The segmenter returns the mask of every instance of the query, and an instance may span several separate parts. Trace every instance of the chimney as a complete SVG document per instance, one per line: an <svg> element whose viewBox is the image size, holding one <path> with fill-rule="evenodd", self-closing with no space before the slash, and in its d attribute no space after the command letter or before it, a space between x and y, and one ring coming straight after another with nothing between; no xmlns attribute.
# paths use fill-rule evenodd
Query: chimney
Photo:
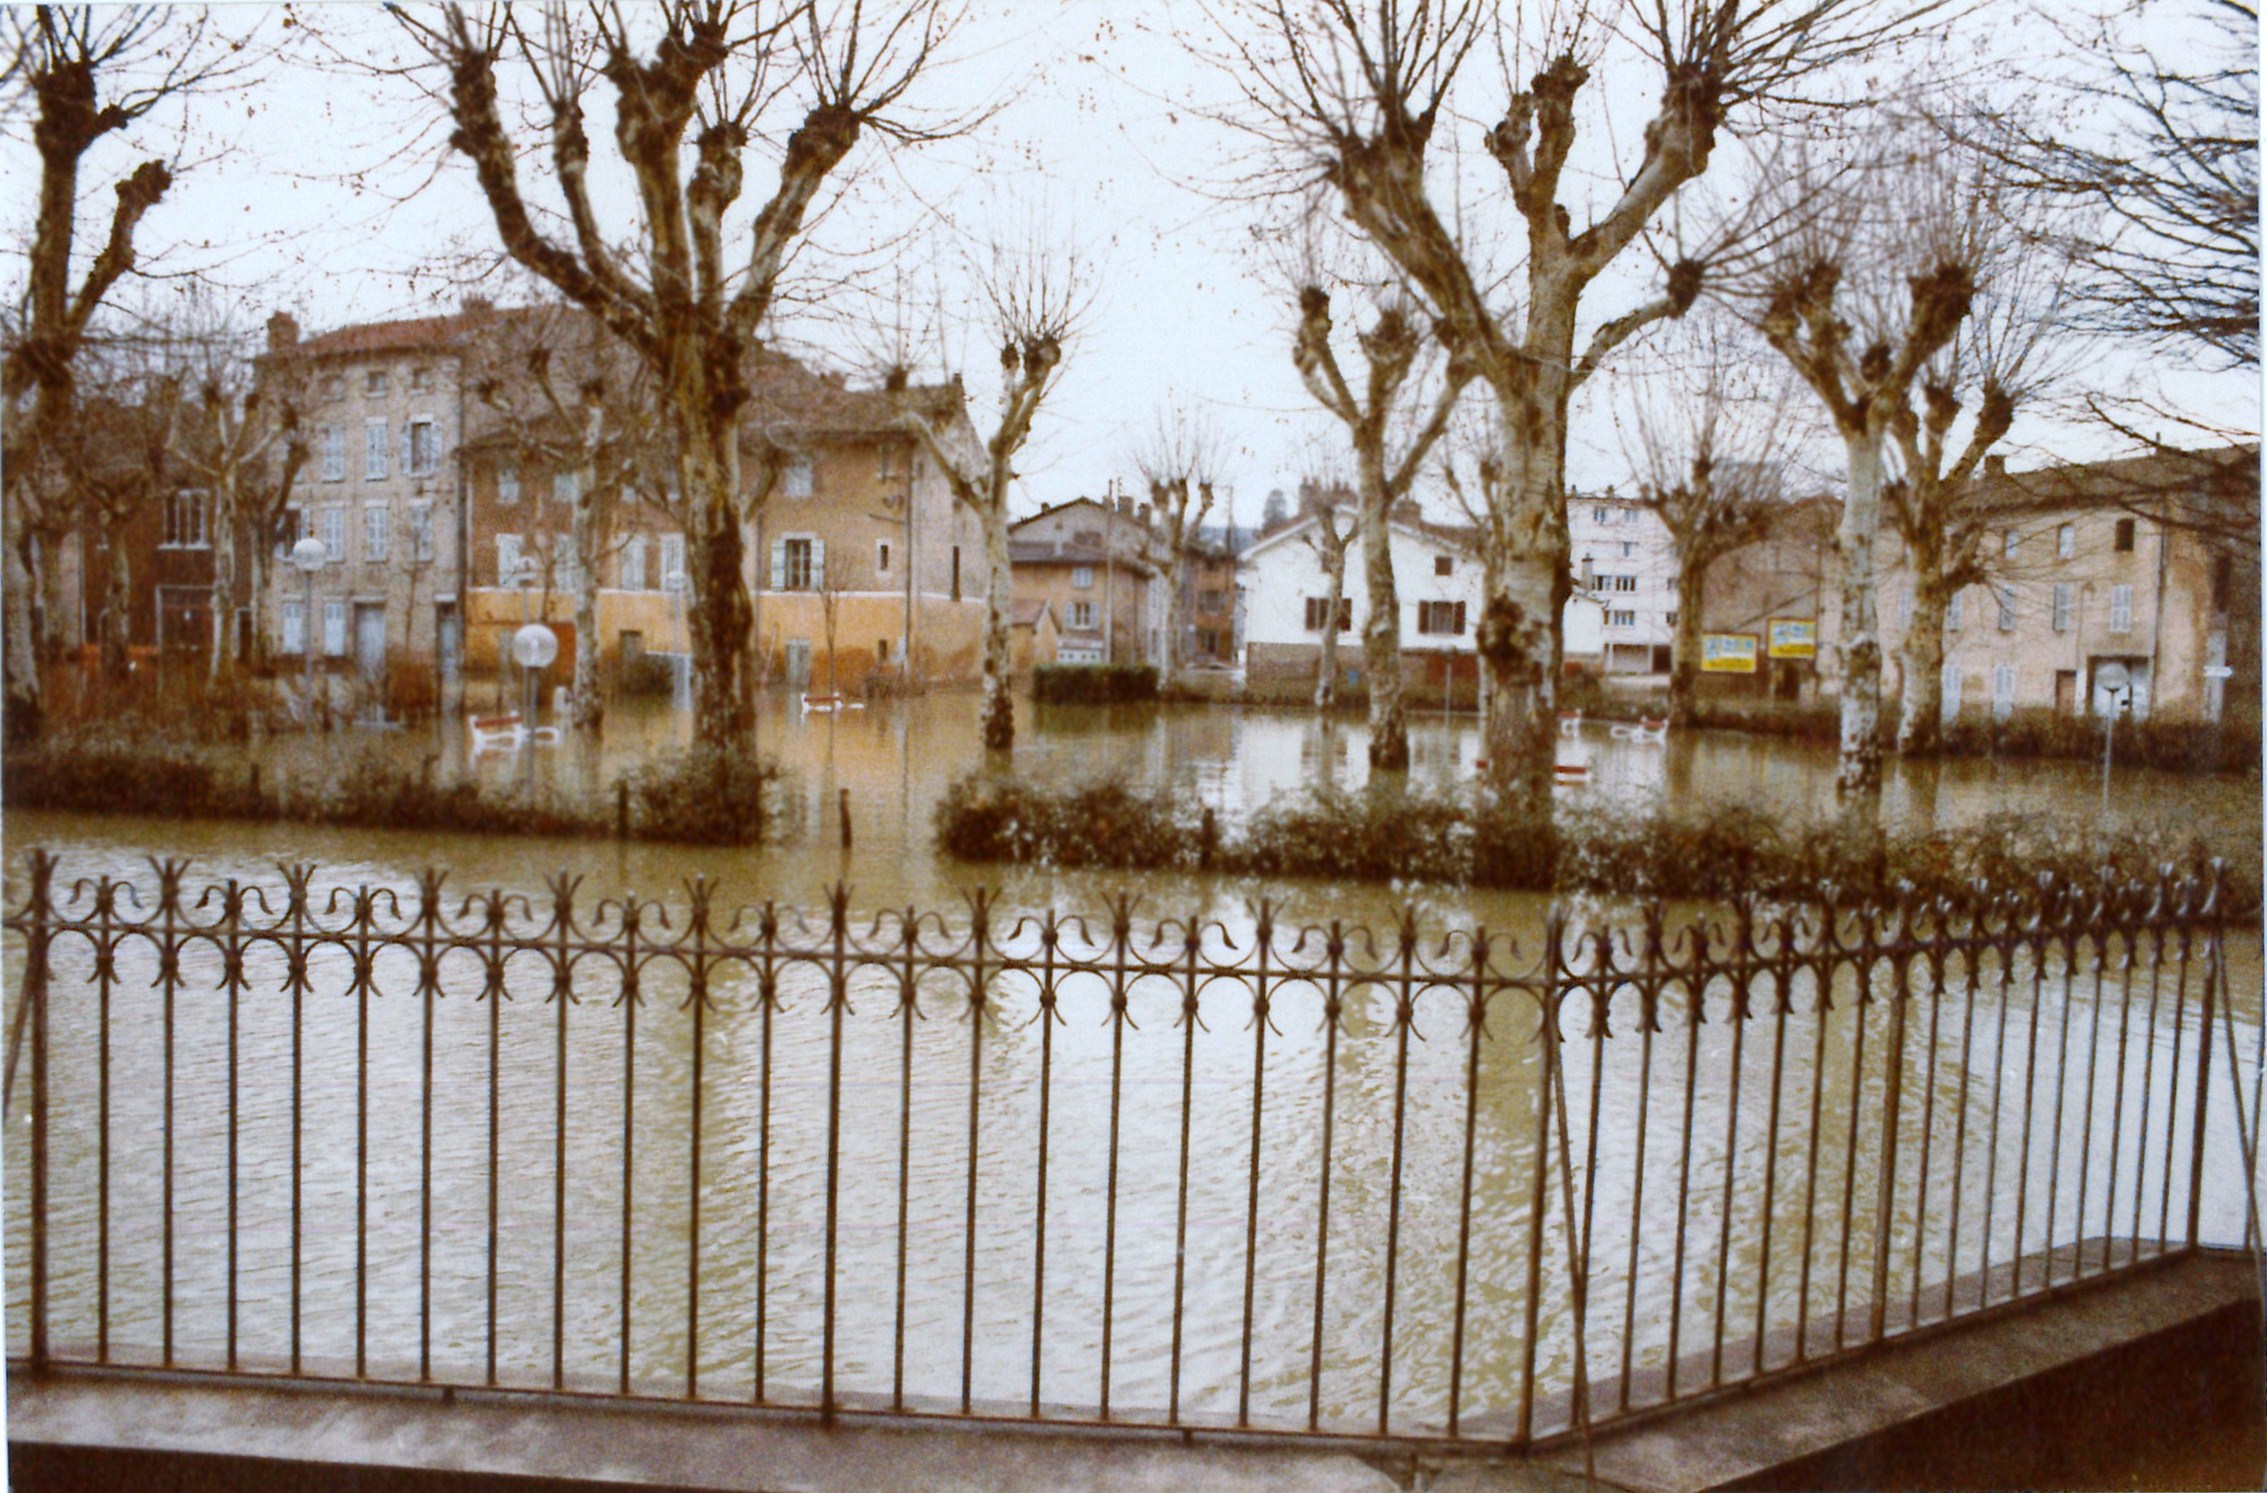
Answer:
<svg viewBox="0 0 2267 1493"><path fill-rule="evenodd" d="M1990 454L1985 459L1986 477L1995 480L2006 478L2006 457L2001 454Z"/></svg>
<svg viewBox="0 0 2267 1493"><path fill-rule="evenodd" d="M267 345L269 352L277 352L295 345L300 340L301 330L296 318L287 312L277 311L266 322Z"/></svg>

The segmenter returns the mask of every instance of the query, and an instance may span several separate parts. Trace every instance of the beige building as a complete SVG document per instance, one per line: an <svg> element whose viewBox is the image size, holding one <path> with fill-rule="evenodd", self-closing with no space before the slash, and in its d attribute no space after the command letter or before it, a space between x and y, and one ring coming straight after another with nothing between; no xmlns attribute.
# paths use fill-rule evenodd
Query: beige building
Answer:
<svg viewBox="0 0 2267 1493"><path fill-rule="evenodd" d="M2256 447L2186 455L2163 455L2011 473L1995 462L1977 498L1990 513L1985 550L1989 580L1956 593L1945 621L1944 714L2037 708L2101 715L2112 703L2100 671L2114 661L2130 679L2132 714L2180 720L2218 720L2231 705L2255 712L2260 692L2258 492ZM1885 700L1899 697L1912 590L1899 545L1884 537L1881 578Z"/></svg>
<svg viewBox="0 0 2267 1493"><path fill-rule="evenodd" d="M665 511L627 491L610 495L595 554L577 555L571 532L575 496L596 474L563 468L556 437L564 422L527 415L542 406L522 368L530 345L553 353L552 387L570 402L601 373L619 384L631 375L592 350L588 319L556 308L496 309L475 300L459 315L351 327L271 353L311 378L320 398L306 519L326 545L340 539L339 572L317 578L322 625L434 660L445 675L495 672L512 630L538 617L560 633L560 659L548 682L564 682L572 665L575 576L586 564L597 571L597 624L602 672L618 675L650 655L676 660L688 654L683 534ZM775 485L746 527L744 575L753 595L760 676L797 687L860 689L877 673L916 684L972 681L979 670L983 591L980 530L898 420L902 400L922 401L951 439L973 446L958 384L893 391L855 388L773 352L756 355L743 428L742 472L752 491L766 451L785 453ZM274 585L274 634L293 651L296 574ZM380 540L380 511L402 528L400 537Z"/></svg>
<svg viewBox="0 0 2267 1493"><path fill-rule="evenodd" d="M1062 663L1165 663L1168 588L1171 574L1163 541L1146 508L1125 497L1109 502L1077 497L1010 526L1010 548L1017 606L1045 601L1060 630L1057 657Z"/></svg>

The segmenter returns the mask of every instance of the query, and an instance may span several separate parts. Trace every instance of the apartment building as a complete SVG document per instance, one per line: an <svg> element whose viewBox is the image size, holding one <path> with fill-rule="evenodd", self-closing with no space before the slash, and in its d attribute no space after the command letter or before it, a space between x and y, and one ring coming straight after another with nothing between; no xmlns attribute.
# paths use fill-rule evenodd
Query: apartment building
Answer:
<svg viewBox="0 0 2267 1493"><path fill-rule="evenodd" d="M1944 714L1986 710L1998 716L2023 707L2101 715L2120 702L2137 716L2216 721L2231 707L2256 712L2259 698L2259 475L2256 447L2234 447L2011 472L1995 461L1980 481L1975 501L1987 513L1986 580L1954 595L1945 620ZM1886 698L1901 690L1902 650L1912 614L1912 589L1901 547L1886 537L1880 561ZM2130 683L2130 696L2119 702L2100 676L2114 662Z"/></svg>
<svg viewBox="0 0 2267 1493"><path fill-rule="evenodd" d="M1665 674L1668 670L1676 620L1677 560L1668 530L1655 508L1639 499L1617 496L1610 487L1600 496L1569 495L1568 504L1569 538L1577 592L1595 602L1602 611L1601 668L1608 674Z"/></svg>
<svg viewBox="0 0 2267 1493"><path fill-rule="evenodd" d="M1147 663L1164 666L1171 567L1165 544L1148 508L1127 497L1079 498L1048 507L1010 526L1010 549L1018 607L1045 602L1059 627L1056 658L1061 663Z"/></svg>
<svg viewBox="0 0 2267 1493"><path fill-rule="evenodd" d="M1703 634L1754 639L1753 672L1701 673L1699 683L1704 692L1760 694L1783 700L1811 698L1832 687L1837 661L1830 643L1838 634L1838 566L1835 537L1843 506L1839 499L1821 495L1788 503L1773 510L1755 540L1711 565L1702 587L1701 620ZM1774 624L1785 634L1789 623L1808 628L1808 644L1771 647Z"/></svg>

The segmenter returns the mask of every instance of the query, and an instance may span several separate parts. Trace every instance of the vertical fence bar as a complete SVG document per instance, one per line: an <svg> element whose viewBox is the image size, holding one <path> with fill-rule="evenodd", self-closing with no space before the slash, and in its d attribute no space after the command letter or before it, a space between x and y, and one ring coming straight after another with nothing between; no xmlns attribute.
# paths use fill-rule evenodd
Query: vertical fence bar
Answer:
<svg viewBox="0 0 2267 1493"><path fill-rule="evenodd" d="M838 881L831 894L831 911L828 1014L829 1024L826 1176L825 1180L821 1390L820 1403L822 1418L832 1419L835 1407L837 1283L843 1021L847 1009L848 985L846 949L848 888Z"/></svg>
<svg viewBox="0 0 2267 1493"><path fill-rule="evenodd" d="M1682 1121L1678 1134L1678 1188L1671 1275L1671 1298L1666 1370L1666 1400L1673 1402L1678 1396L1685 1270L1699 1033L1704 1011L1706 932L1696 927L1692 932L1697 945L1691 970L1685 975L1685 1042Z"/></svg>
<svg viewBox="0 0 2267 1493"><path fill-rule="evenodd" d="M1933 1155L1934 1115L1937 1083L1940 1024L1945 991L1944 964L1940 937L1938 949L1929 959L1929 1005L1922 1084L1921 1146L1915 1196L1915 1229L1907 1324L1908 1330L1919 1326L1921 1318L1921 1289L1929 1215L1927 1205ZM1972 953L1964 962L1967 984L1972 988L1974 977ZM1952 1278L1952 1251L1947 1248L1947 1279ZM1962 1083L1964 1092L1966 1075L1962 1069Z"/></svg>
<svg viewBox="0 0 2267 1493"><path fill-rule="evenodd" d="M222 950L227 1026L227 1234L226 1257L226 1368L232 1372L238 1368L239 1266L239 1156L240 1105L239 1038L240 951L237 914L241 890L235 877L229 879L225 889L221 929L227 938Z"/></svg>
<svg viewBox="0 0 2267 1493"><path fill-rule="evenodd" d="M774 908L767 902L760 925L762 952L757 993L759 1022L758 1133L756 1177L756 1239L752 1401L758 1404L766 1402L768 1355L768 1256L770 1212L769 1167L773 1126L771 1099L773 1064L774 1017L777 1000L776 947L778 932Z"/></svg>
<svg viewBox="0 0 2267 1493"><path fill-rule="evenodd" d="M1625 1413L1630 1407L1634 1348L1635 1309L1640 1273L1644 1188L1649 1127L1653 1041L1658 1024L1659 905L1646 909L1646 943L1639 986L1640 1064L1630 1220L1617 1405Z"/></svg>
<svg viewBox="0 0 2267 1493"><path fill-rule="evenodd" d="M1802 1252L1799 1268L1795 1338L1795 1363L1806 1362L1809 1352L1809 1323L1822 1125L1823 1091L1826 1084L1826 1049L1835 966L1830 945L1837 915L1831 899L1821 912L1811 965L1814 985L1814 1032L1811 1065L1812 1080L1808 1116Z"/></svg>
<svg viewBox="0 0 2267 1493"><path fill-rule="evenodd" d="M1041 1063L1033 1251L1033 1286L1030 1415L1039 1419L1042 1398L1048 1171L1051 1112L1052 1032L1055 1023L1056 997L1054 967L1058 930L1053 909L1048 910L1042 930L1042 961L1038 1019L1041 1029Z"/></svg>
<svg viewBox="0 0 2267 1493"><path fill-rule="evenodd" d="M552 1346L552 1386L555 1391L564 1389L564 1307L567 1144L568 1032L572 969L565 943L570 933L565 901L562 896L558 916L562 946L556 968L553 998L556 1007L555 1038L552 1301L551 1306Z"/></svg>
<svg viewBox="0 0 2267 1493"><path fill-rule="evenodd" d="M900 982L898 1017L901 1037L900 1068L900 1119L893 1330L892 1409L903 1410L909 1232L911 1109L911 1076L913 1052L913 1022L917 1013L917 977L915 964L919 941L917 912L910 906L905 910L902 936L904 961Z"/></svg>
<svg viewBox="0 0 2267 1493"><path fill-rule="evenodd" d="M308 956L304 933L307 890L305 867L289 870L291 927L289 960L292 1007L291 1106L290 1333L290 1373L296 1377L302 1369L303 1187L303 1102L304 997L307 985L306 963ZM493 1352L491 1348L491 1383L493 1379ZM493 1296L489 1318L493 1319Z"/></svg>
<svg viewBox="0 0 2267 1493"><path fill-rule="evenodd" d="M1259 907L1255 935L1255 961L1252 1018L1254 1041L1243 1300L1240 1342L1237 1426L1249 1427L1252 1347L1256 1283L1257 1227L1260 1181L1265 1065L1265 1043L1269 1022L1269 961L1273 935L1272 908L1264 900ZM1453 1387L1451 1391L1450 1434L1454 1434Z"/></svg>
<svg viewBox="0 0 2267 1493"><path fill-rule="evenodd" d="M1834 1337L1834 1349L1839 1352L1845 1345L1848 1313L1848 1288L1857 1152L1858 1124L1862 1108L1865 1043L1868 1011L1872 1003L1874 924L1871 910L1860 910L1861 952L1852 965L1855 978L1854 998L1849 1009L1853 1027L1851 1071L1844 1154Z"/></svg>
<svg viewBox="0 0 2267 1493"><path fill-rule="evenodd" d="M2066 962L2070 956L2069 934L2064 930L2058 940L2042 931L2030 944L2031 964L2030 1018L2023 1074L2023 1115L2015 1206L2015 1236L2011 1253L2011 1276L2009 1300L2020 1296L2025 1254L2025 1236L2034 1120L2047 953L2058 941L2064 945ZM2066 895L2054 904L2066 917L2071 904ZM2051 1214L2047 1233L2052 1233Z"/></svg>
<svg viewBox="0 0 2267 1493"><path fill-rule="evenodd" d="M2088 1064L2084 1094L2072 1245L2071 1280L2078 1280L2084 1273L2087 1201L2089 1193L2092 1140L2101 1039L2104 976L2114 929L2099 933L2093 971L2093 993L2088 1044ZM2114 1172L2114 1153L2108 1163ZM2111 899L2104 895L2105 908Z"/></svg>
<svg viewBox="0 0 2267 1493"><path fill-rule="evenodd" d="M1547 916L1538 1041L1541 1045L1541 1071L1537 1086L1533 1175L1527 1243L1523 1336L1516 1442L1524 1445L1533 1438L1535 1392L1535 1369L1538 1341L1549 1158L1549 1125L1553 1084L1556 1074L1560 996L1570 985L1564 954L1564 912L1555 904Z"/></svg>
<svg viewBox="0 0 2267 1493"><path fill-rule="evenodd" d="M1480 1044L1484 1029L1489 944L1484 927L1476 931L1473 944L1473 990L1467 1010L1467 1038L1462 1149L1459 1186L1459 1219L1446 1430L1452 1440L1459 1434L1470 1255L1472 1200L1476 1144Z"/></svg>
<svg viewBox="0 0 2267 1493"><path fill-rule="evenodd" d="M705 879L696 878L690 887L691 906L688 918L692 937L688 992L690 1056L688 1069L689 1117L687 1260L686 1399L699 1399L700 1285L703 1114L705 1046L705 1016L708 1005L708 930L711 890Z"/></svg>
<svg viewBox="0 0 2267 1493"><path fill-rule="evenodd" d="M170 873L170 863L160 863L162 942L159 952L162 989L162 1169L161 1236L162 1240L161 1307L162 1365L172 1366L175 1354L175 1231L176 967L177 951L174 940L176 885ZM361 1296L358 1271L358 1304Z"/></svg>
<svg viewBox="0 0 2267 1493"><path fill-rule="evenodd" d="M1130 927L1130 901L1121 895L1114 904L1110 973L1111 1067L1102 1307L1101 1313L1098 1417L1109 1420L1114 1317L1115 1266L1123 1065L1123 1037L1127 1022L1127 943Z"/></svg>
<svg viewBox="0 0 2267 1493"><path fill-rule="evenodd" d="M419 1242L419 1381L431 1382L432 1181L434 1074L434 1011L439 981L434 922L438 912L438 876L428 872L420 882L419 996L421 1004Z"/></svg>
<svg viewBox="0 0 2267 1493"><path fill-rule="evenodd" d="M2046 1225L2042 1285L2052 1285L2054 1281L2054 1258L2059 1196L2060 1161L2069 1060L2069 1038L2074 977L2078 949L2083 940L2083 935L2067 934L2064 940L2064 965L2062 981L2062 1017L2056 1057L2056 1090L2052 1136L2050 1140ZM2101 945L2097 943L2095 949L2097 964L2101 954Z"/></svg>
<svg viewBox="0 0 2267 1493"><path fill-rule="evenodd" d="M2187 1250L2194 1251L2199 1245L2203 1174L2207 1129L2210 1059L2213 1045L2213 1023L2224 954L2223 931L2216 919L2205 926L2206 958L2196 1070L2196 1101L2194 1114L2187 1219ZM2216 911L2217 887L2207 910Z"/></svg>
<svg viewBox="0 0 2267 1493"><path fill-rule="evenodd" d="M2179 929L2180 942L2176 976L2172 1047L2172 1067L2168 1083L2168 1105L2158 1238L2160 1254L2168 1248L2171 1240L2170 1213L2171 1191L2179 1130L2177 1110L2184 1048L2182 1038L2187 1002L2187 992L2196 932L2192 924L2183 922ZM2263 1012L2262 1030L2267 1033L2267 1012Z"/></svg>
<svg viewBox="0 0 2267 1493"><path fill-rule="evenodd" d="M640 908L634 897L624 899L622 918L622 947L620 1001L623 1012L623 1084L619 1294L618 1393L626 1397L631 1393L634 1185L636 1015L640 999L640 976L638 942Z"/></svg>
<svg viewBox="0 0 2267 1493"><path fill-rule="evenodd" d="M1749 981L1751 977L1752 905L1743 899L1736 908L1730 997L1727 1006L1732 1040L1725 1127L1724 1178L1720 1216L1709 1382L1712 1387L1721 1384L1729 1280L1731 1224L1736 1194L1738 1123L1744 1064L1745 1035L1749 1017Z"/></svg>
<svg viewBox="0 0 2267 1493"><path fill-rule="evenodd" d="M486 1135L485 1384L493 1388L498 1381L498 1327L501 1077L500 1050L500 1008L504 999L506 970L502 942L503 909L501 889L491 891L488 909L490 932L485 996L488 1006L488 1105Z"/></svg>
<svg viewBox="0 0 2267 1493"><path fill-rule="evenodd" d="M356 1378L367 1377L368 1154L369 1006L371 991L368 936L371 910L366 886L357 890L354 913L357 1022L356 1096L355 1368Z"/></svg>
<svg viewBox="0 0 2267 1493"><path fill-rule="evenodd" d="M983 1023L988 1000L985 968L990 901L980 892L973 905L971 941L973 960L969 991L970 1041L967 1170L965 1203L960 1395L960 1412L966 1416L972 1409L973 1335L980 1129L980 1091Z"/></svg>
<svg viewBox="0 0 2267 1493"><path fill-rule="evenodd" d="M1323 1111L1319 1158L1313 1316L1309 1371L1308 1430L1318 1430L1323 1359L1338 1039L1340 1026L1344 940L1341 924L1334 919L1329 932L1325 978L1324 1024L1325 1032Z"/></svg>
<svg viewBox="0 0 2267 1493"><path fill-rule="evenodd" d="M1874 1244L1869 1312L1869 1340L1878 1341L1885 1335L1890 1261L1895 1216L1895 1197L1909 1003L1907 964L1895 959L1888 965L1894 982L1885 1057L1885 1088L1874 1222ZM1909 902L1901 911L1897 938L1903 943L1911 910Z"/></svg>
<svg viewBox="0 0 2267 1493"><path fill-rule="evenodd" d="M97 1362L107 1364L109 1360L110 1296L111 1016L112 978L107 929L108 903L98 895L98 919L104 927L97 957L98 1079L97 1116ZM294 1368L296 1373L297 1197L296 1110L297 1070L295 994L294 1100L293 1319ZM44 883L38 883L42 862L50 875L54 863L42 852L34 863L36 916L43 921L49 914ZM43 942L36 966L27 955L27 999L35 973L42 982L48 978L46 948ZM35 1220L44 1210L35 1210Z"/></svg>
<svg viewBox="0 0 2267 1493"><path fill-rule="evenodd" d="M1959 1275L1959 1245L1968 1115L1968 1094L1972 1079L1973 1037L1977 989L1983 978L1978 957L1972 955L1968 962L1959 1065L1960 1080L1956 1111L1949 1223L1947 1242L1943 1319L1950 1320L1955 1314L1954 1285ZM1996 1064L1993 1071L1994 1087L1997 1093L1999 1074ZM2005 947L2001 950L2004 969ZM1988 1226L1985 1235L1988 1251Z"/></svg>
<svg viewBox="0 0 2267 1493"><path fill-rule="evenodd" d="M1416 936L1413 912L1404 908L1401 918L1398 955L1400 967L1394 990L1394 1022L1396 1042L1385 1271L1380 1350L1378 1434L1386 1435L1390 1425L1393 1338L1404 1169L1408 1048L1414 1001L1412 966Z"/></svg>
<svg viewBox="0 0 2267 1493"><path fill-rule="evenodd" d="M1785 1038L1791 1011L1791 995L1786 963L1787 945L1793 934L1783 919L1775 926L1771 972L1773 981L1771 1073L1764 1146L1765 1164L1760 1252L1758 1261L1751 1375L1764 1373L1767 1314L1770 1298L1772 1251L1776 1208L1778 1143L1781 1119Z"/></svg>
<svg viewBox="0 0 2267 1493"><path fill-rule="evenodd" d="M1189 1189L1189 1164L1192 1134L1192 1097L1194 1038L1198 1023L1197 960L1200 925L1193 914L1185 939L1187 960L1182 997L1181 1023L1184 1035L1181 1087L1175 1239L1167 1424L1178 1424L1184 1323L1184 1298Z"/></svg>
<svg viewBox="0 0 2267 1493"><path fill-rule="evenodd" d="M2141 1247L2146 1191L2146 1173L2149 1156L2150 1120L2154 1096L2154 1058L2157 1039L2166 932L2162 921L2152 931L2149 1002L2139 1118L2135 1140L2136 1170L2130 1227L2132 1259L2138 1261ZM2172 888L2161 885L2158 908L2169 911L2172 901Z"/></svg>
<svg viewBox="0 0 2267 1493"><path fill-rule="evenodd" d="M2105 1181L2102 1271L2111 1269L2113 1249L2112 1238L2116 1209L2118 1175L2123 1139L2122 1115L2132 999L2132 978L2136 957L2134 946L2135 931L2130 925L2125 933L2120 986L2120 1007L2112 1098L2112 1125L2110 1137L2108 1175ZM2140 1191L2137 1178L2134 1191Z"/></svg>
<svg viewBox="0 0 2267 1493"><path fill-rule="evenodd" d="M1982 1216L1979 1234L1979 1309L1990 1304L1994 1215L1997 1197L1998 1164L2005 1091L2005 1071L2009 1011L2014 961L2024 945L2013 939L2000 950L1997 1000L1995 1049L1992 1070L1993 1090L1987 1142ZM2018 1210L2015 1258L2020 1259L2021 1214Z"/></svg>
<svg viewBox="0 0 2267 1493"><path fill-rule="evenodd" d="M29 1003L31 1027L31 1170L30 1349L34 1373L44 1373L50 1362L49 1317L49 1161L48 982L53 859L40 851L32 861L31 924L27 939L23 998ZM107 967L107 942L99 965ZM107 899L97 905L107 911Z"/></svg>

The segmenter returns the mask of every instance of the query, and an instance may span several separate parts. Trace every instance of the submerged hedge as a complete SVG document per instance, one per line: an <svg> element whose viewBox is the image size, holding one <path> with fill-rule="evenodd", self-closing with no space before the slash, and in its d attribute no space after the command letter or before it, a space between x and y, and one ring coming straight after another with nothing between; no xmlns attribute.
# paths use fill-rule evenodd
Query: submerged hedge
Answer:
<svg viewBox="0 0 2267 1493"><path fill-rule="evenodd" d="M2024 885L2041 872L2090 880L2106 865L2121 876L2150 877L2166 864L2198 865L2215 852L2236 856L2231 878L2247 905L2256 898L2258 848L2212 846L2174 829L2107 834L2006 814L1948 831L1895 835L1834 825L1786 827L1748 810L1622 812L1593 805L1562 808L1547 822L1477 796L1432 796L1385 788L1281 798L1240 828L1223 830L1193 801L1166 792L1143 793L1106 781L1053 793L1016 780L970 777L951 787L936 814L937 846L956 859L1075 868L1196 871L1354 881L1418 881L1510 890L1564 890L1668 898L1719 898L1741 893L1800 899L1829 883L1851 894L1881 893L1907 883L1923 894L1963 893L1976 878L1997 886Z"/></svg>
<svg viewBox="0 0 2267 1493"><path fill-rule="evenodd" d="M1109 704L1155 702L1160 696L1160 676L1157 667L1145 664L1074 665L1044 664L1033 669L1033 699L1039 704Z"/></svg>
<svg viewBox="0 0 2267 1493"><path fill-rule="evenodd" d="M9 808L169 818L290 821L342 827L474 834L604 838L724 845L762 844L772 824L771 787L781 775L775 763L746 754L697 747L624 773L606 792L582 795L494 790L472 780L435 781L433 757L414 767L374 753L350 760L337 774L320 782L269 783L240 755L128 730L59 735L7 754L1 791Z"/></svg>

